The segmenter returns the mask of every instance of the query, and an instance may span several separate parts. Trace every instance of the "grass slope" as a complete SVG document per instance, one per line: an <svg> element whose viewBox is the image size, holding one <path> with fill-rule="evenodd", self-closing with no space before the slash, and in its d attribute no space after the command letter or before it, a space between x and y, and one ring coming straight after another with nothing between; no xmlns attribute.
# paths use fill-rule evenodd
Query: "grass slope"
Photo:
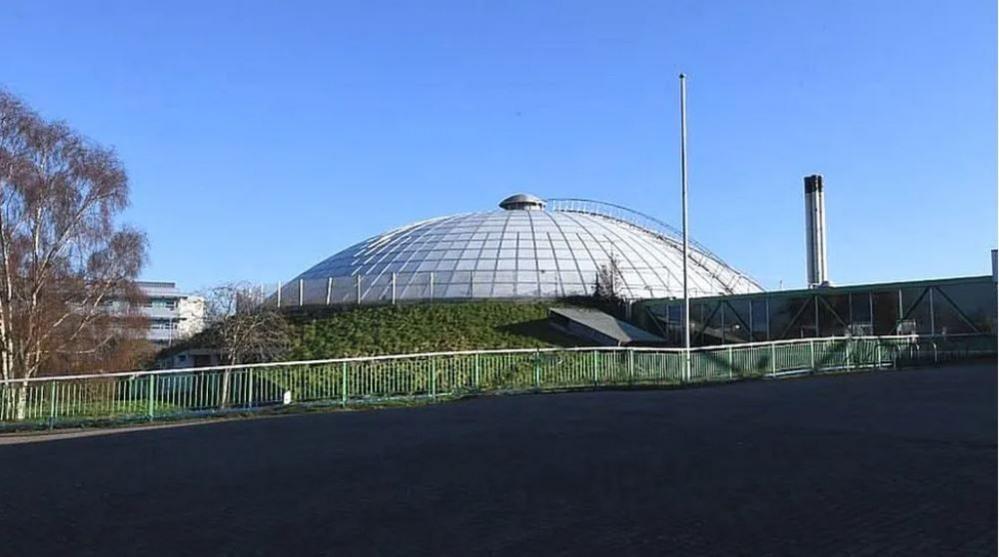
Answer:
<svg viewBox="0 0 999 557"><path fill-rule="evenodd" d="M547 321L547 309L552 303L497 302L493 301L363 307L321 316L300 316L293 319L297 333L292 358L297 359L315 359L372 355L479 349L524 348L580 345L580 341L552 330Z"/></svg>

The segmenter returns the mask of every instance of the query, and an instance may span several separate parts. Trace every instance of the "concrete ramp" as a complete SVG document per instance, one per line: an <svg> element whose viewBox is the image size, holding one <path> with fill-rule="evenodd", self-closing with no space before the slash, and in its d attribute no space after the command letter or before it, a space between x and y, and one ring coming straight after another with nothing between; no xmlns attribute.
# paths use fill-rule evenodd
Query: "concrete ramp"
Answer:
<svg viewBox="0 0 999 557"><path fill-rule="evenodd" d="M599 310L582 308L549 308L549 321L553 327L565 333L592 341L602 346L621 346L641 344L660 344L665 342L664 338L657 336Z"/></svg>

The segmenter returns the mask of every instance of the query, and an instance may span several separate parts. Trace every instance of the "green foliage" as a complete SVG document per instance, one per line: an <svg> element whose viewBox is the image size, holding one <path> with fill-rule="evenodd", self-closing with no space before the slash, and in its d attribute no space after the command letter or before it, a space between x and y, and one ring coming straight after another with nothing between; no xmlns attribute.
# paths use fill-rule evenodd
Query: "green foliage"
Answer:
<svg viewBox="0 0 999 557"><path fill-rule="evenodd" d="M319 316L300 316L293 318L294 334L291 359L316 359L391 354L486 349L528 348L578 345L579 341L556 332L547 324L547 310L551 303L492 302L483 302L420 304L361 307Z"/></svg>

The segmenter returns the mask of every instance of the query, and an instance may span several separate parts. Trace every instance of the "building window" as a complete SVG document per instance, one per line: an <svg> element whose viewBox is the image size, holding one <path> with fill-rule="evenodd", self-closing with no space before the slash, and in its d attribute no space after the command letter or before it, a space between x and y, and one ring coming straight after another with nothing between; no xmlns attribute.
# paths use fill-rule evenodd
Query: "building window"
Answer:
<svg viewBox="0 0 999 557"><path fill-rule="evenodd" d="M150 307L160 309L167 309L172 310L176 309L176 300L172 299L161 299L153 299L149 301L149 305L146 307Z"/></svg>

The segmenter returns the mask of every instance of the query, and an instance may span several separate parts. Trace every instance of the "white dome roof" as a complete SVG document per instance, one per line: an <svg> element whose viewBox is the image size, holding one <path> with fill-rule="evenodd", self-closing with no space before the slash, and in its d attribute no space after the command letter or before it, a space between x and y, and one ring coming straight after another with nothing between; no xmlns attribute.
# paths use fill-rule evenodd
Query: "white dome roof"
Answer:
<svg viewBox="0 0 999 557"><path fill-rule="evenodd" d="M287 284L281 297L297 301L300 278L304 303L347 303L361 301L436 299L547 298L593 294L600 268L609 268L612 257L617 262L616 293L626 299L682 297L682 246L673 230L663 223L617 206L578 200L550 200L546 203L533 196L521 194L503 201L505 209L443 217L407 225L368 239L325 259ZM760 286L699 246L691 245L690 296L761 292Z"/></svg>

